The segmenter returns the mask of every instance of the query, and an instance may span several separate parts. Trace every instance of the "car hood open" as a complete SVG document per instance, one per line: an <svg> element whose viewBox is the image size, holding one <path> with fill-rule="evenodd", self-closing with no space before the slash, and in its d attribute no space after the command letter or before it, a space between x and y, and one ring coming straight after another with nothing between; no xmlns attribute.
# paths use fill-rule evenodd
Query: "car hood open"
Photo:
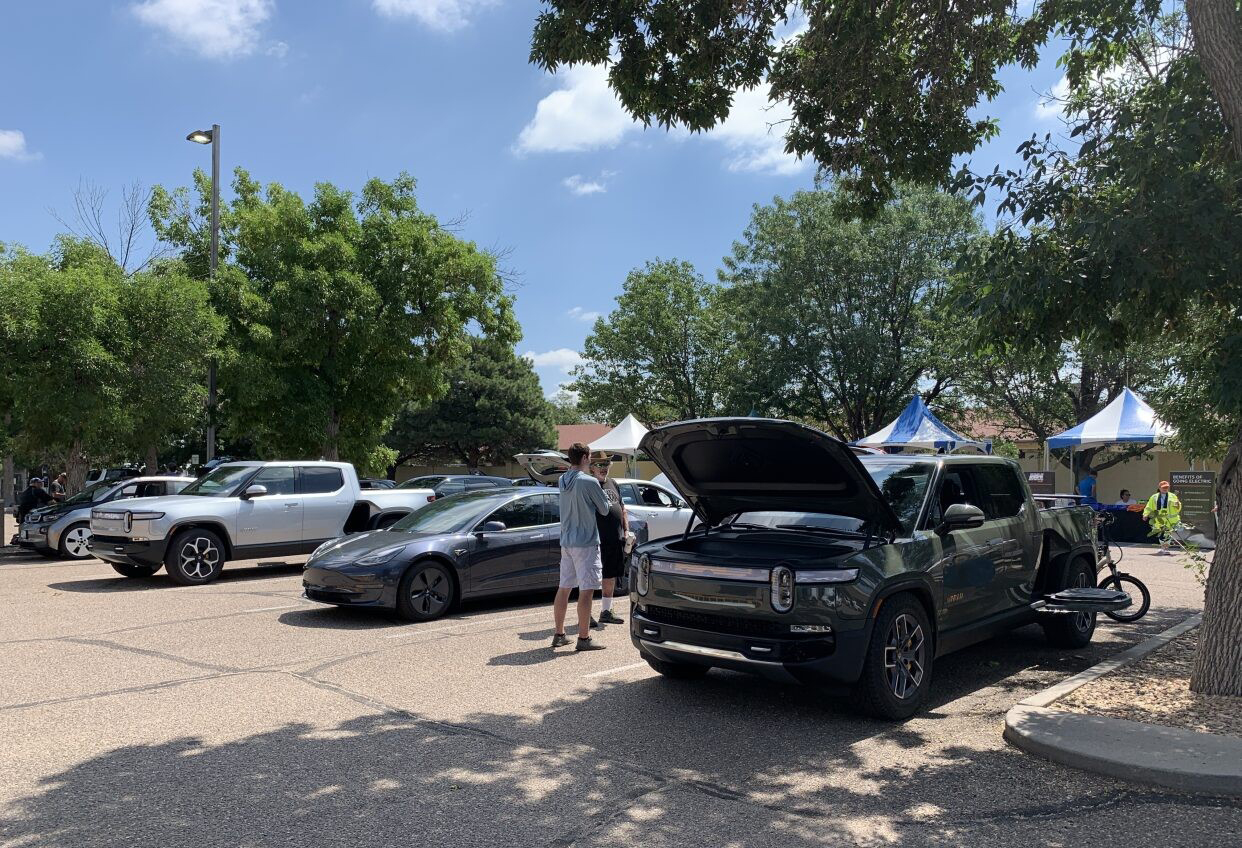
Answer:
<svg viewBox="0 0 1242 848"><path fill-rule="evenodd" d="M712 526L737 513L763 511L795 511L829 513L858 519L884 530L900 530L900 521L868 473L846 444L810 427L788 421L753 418L718 418L678 422L650 430L640 443L640 450L649 455L705 521Z"/></svg>

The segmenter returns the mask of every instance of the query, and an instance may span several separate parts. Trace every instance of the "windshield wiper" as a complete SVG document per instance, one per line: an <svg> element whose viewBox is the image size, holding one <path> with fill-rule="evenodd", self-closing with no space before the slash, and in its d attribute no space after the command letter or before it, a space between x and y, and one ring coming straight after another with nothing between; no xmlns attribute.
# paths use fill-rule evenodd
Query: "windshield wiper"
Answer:
<svg viewBox="0 0 1242 848"><path fill-rule="evenodd" d="M867 539L871 539L871 534L839 528L832 528L812 525L800 524L784 524L776 526L782 529L795 530L803 530L817 532L821 532L853 538Z"/></svg>
<svg viewBox="0 0 1242 848"><path fill-rule="evenodd" d="M776 529L771 525L740 522L732 522L722 527L745 529L768 530Z"/></svg>

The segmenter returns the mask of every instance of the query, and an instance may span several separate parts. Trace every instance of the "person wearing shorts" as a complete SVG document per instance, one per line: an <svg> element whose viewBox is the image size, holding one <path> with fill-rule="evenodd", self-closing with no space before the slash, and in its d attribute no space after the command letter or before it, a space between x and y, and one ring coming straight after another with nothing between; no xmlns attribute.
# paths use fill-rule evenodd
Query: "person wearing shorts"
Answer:
<svg viewBox="0 0 1242 848"><path fill-rule="evenodd" d="M599 481L610 506L609 513L596 516L599 533L602 568L602 580L600 624L623 624L624 620L611 611L613 596L617 580L622 577L626 559L625 547L628 522L624 504L617 484L608 477L611 464L611 457L603 452L594 452L590 464L591 474Z"/></svg>
<svg viewBox="0 0 1242 848"><path fill-rule="evenodd" d="M593 593L602 586L602 565L596 516L609 513L609 503L598 481L588 472L590 451L584 444L574 443L566 453L572 467L562 474L558 482L560 506L560 541L561 551L559 588L554 603L555 631L551 647L556 648L569 644L564 629L570 592L576 587L579 592L577 605L578 619L578 634L576 650L598 650L604 647L592 642L590 634Z"/></svg>

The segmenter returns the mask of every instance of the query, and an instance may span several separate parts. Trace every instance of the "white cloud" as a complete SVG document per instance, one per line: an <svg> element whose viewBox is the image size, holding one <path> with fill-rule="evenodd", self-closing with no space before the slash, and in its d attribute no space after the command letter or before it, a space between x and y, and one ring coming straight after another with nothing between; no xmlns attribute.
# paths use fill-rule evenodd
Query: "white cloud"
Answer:
<svg viewBox="0 0 1242 848"><path fill-rule="evenodd" d="M582 196L607 192L608 180L617 175L615 171L603 170L597 178L585 178L579 174L572 175L562 180L562 185L575 195Z"/></svg>
<svg viewBox="0 0 1242 848"><path fill-rule="evenodd" d="M575 366L581 363L583 359L580 353L568 348L561 348L542 352L528 351L522 355L537 367L558 367L563 371L567 373Z"/></svg>
<svg viewBox="0 0 1242 848"><path fill-rule="evenodd" d="M555 75L560 87L539 101L534 118L521 131L515 149L517 153L576 152L617 146L630 132L640 131L644 128L627 114L608 85L606 66L594 65L569 67ZM720 143L730 151L725 163L729 170L792 176L810 166L784 151L784 127L792 113L786 103L768 104L769 87L766 83L751 89L736 92L729 118L715 129L701 134L703 139ZM602 186L575 193L585 194L604 190Z"/></svg>
<svg viewBox="0 0 1242 848"><path fill-rule="evenodd" d="M1064 113L1065 102L1070 95L1068 76L1062 76L1049 93L1040 96L1037 100L1035 106L1035 119L1042 121L1052 120L1062 117Z"/></svg>
<svg viewBox="0 0 1242 848"><path fill-rule="evenodd" d="M607 68L602 65L580 65L565 69L554 76L560 87L539 101L534 118L521 131L516 146L518 153L547 152L572 152L615 146L627 132L642 128L625 111L607 83Z"/></svg>
<svg viewBox="0 0 1242 848"><path fill-rule="evenodd" d="M429 28L447 32L459 30L469 25L473 14L477 11L496 4L499 0L373 0L373 6L378 13L387 17L400 18L413 17Z"/></svg>
<svg viewBox="0 0 1242 848"><path fill-rule="evenodd" d="M588 311L578 305L568 310L567 315L577 320L587 323L594 323L600 316L599 311Z"/></svg>
<svg viewBox="0 0 1242 848"><path fill-rule="evenodd" d="M26 139L23 132L19 130L0 130L0 158L12 159L18 161L34 161L42 158L42 154L30 151L27 147Z"/></svg>
<svg viewBox="0 0 1242 848"><path fill-rule="evenodd" d="M272 56L278 59L284 59L287 55L289 51L289 45L285 42L281 41L277 41L270 44L265 51L266 55Z"/></svg>
<svg viewBox="0 0 1242 848"><path fill-rule="evenodd" d="M160 31L207 58L224 59L253 53L258 46L261 26L271 17L275 7L275 0L145 0L130 6L131 11L143 23Z"/></svg>

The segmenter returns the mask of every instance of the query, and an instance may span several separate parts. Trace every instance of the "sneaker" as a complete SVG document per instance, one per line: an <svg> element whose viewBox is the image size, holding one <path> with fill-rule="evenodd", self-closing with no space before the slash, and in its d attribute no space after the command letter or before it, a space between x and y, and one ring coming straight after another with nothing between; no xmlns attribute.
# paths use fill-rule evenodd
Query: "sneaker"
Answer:
<svg viewBox="0 0 1242 848"><path fill-rule="evenodd" d="M593 616L590 621L590 629L595 630L601 629L601 624ZM600 617L603 618L603 616Z"/></svg>
<svg viewBox="0 0 1242 848"><path fill-rule="evenodd" d="M600 623L607 624L624 624L624 619L614 614L611 609L607 610L604 610L599 617Z"/></svg>
<svg viewBox="0 0 1242 848"><path fill-rule="evenodd" d="M569 641L566 635L562 633L554 635L552 642L552 648L556 648L568 645Z"/></svg>
<svg viewBox="0 0 1242 848"><path fill-rule="evenodd" d="M580 638L576 641L575 651L593 651L605 649L605 646L596 644L589 638L584 639Z"/></svg>

